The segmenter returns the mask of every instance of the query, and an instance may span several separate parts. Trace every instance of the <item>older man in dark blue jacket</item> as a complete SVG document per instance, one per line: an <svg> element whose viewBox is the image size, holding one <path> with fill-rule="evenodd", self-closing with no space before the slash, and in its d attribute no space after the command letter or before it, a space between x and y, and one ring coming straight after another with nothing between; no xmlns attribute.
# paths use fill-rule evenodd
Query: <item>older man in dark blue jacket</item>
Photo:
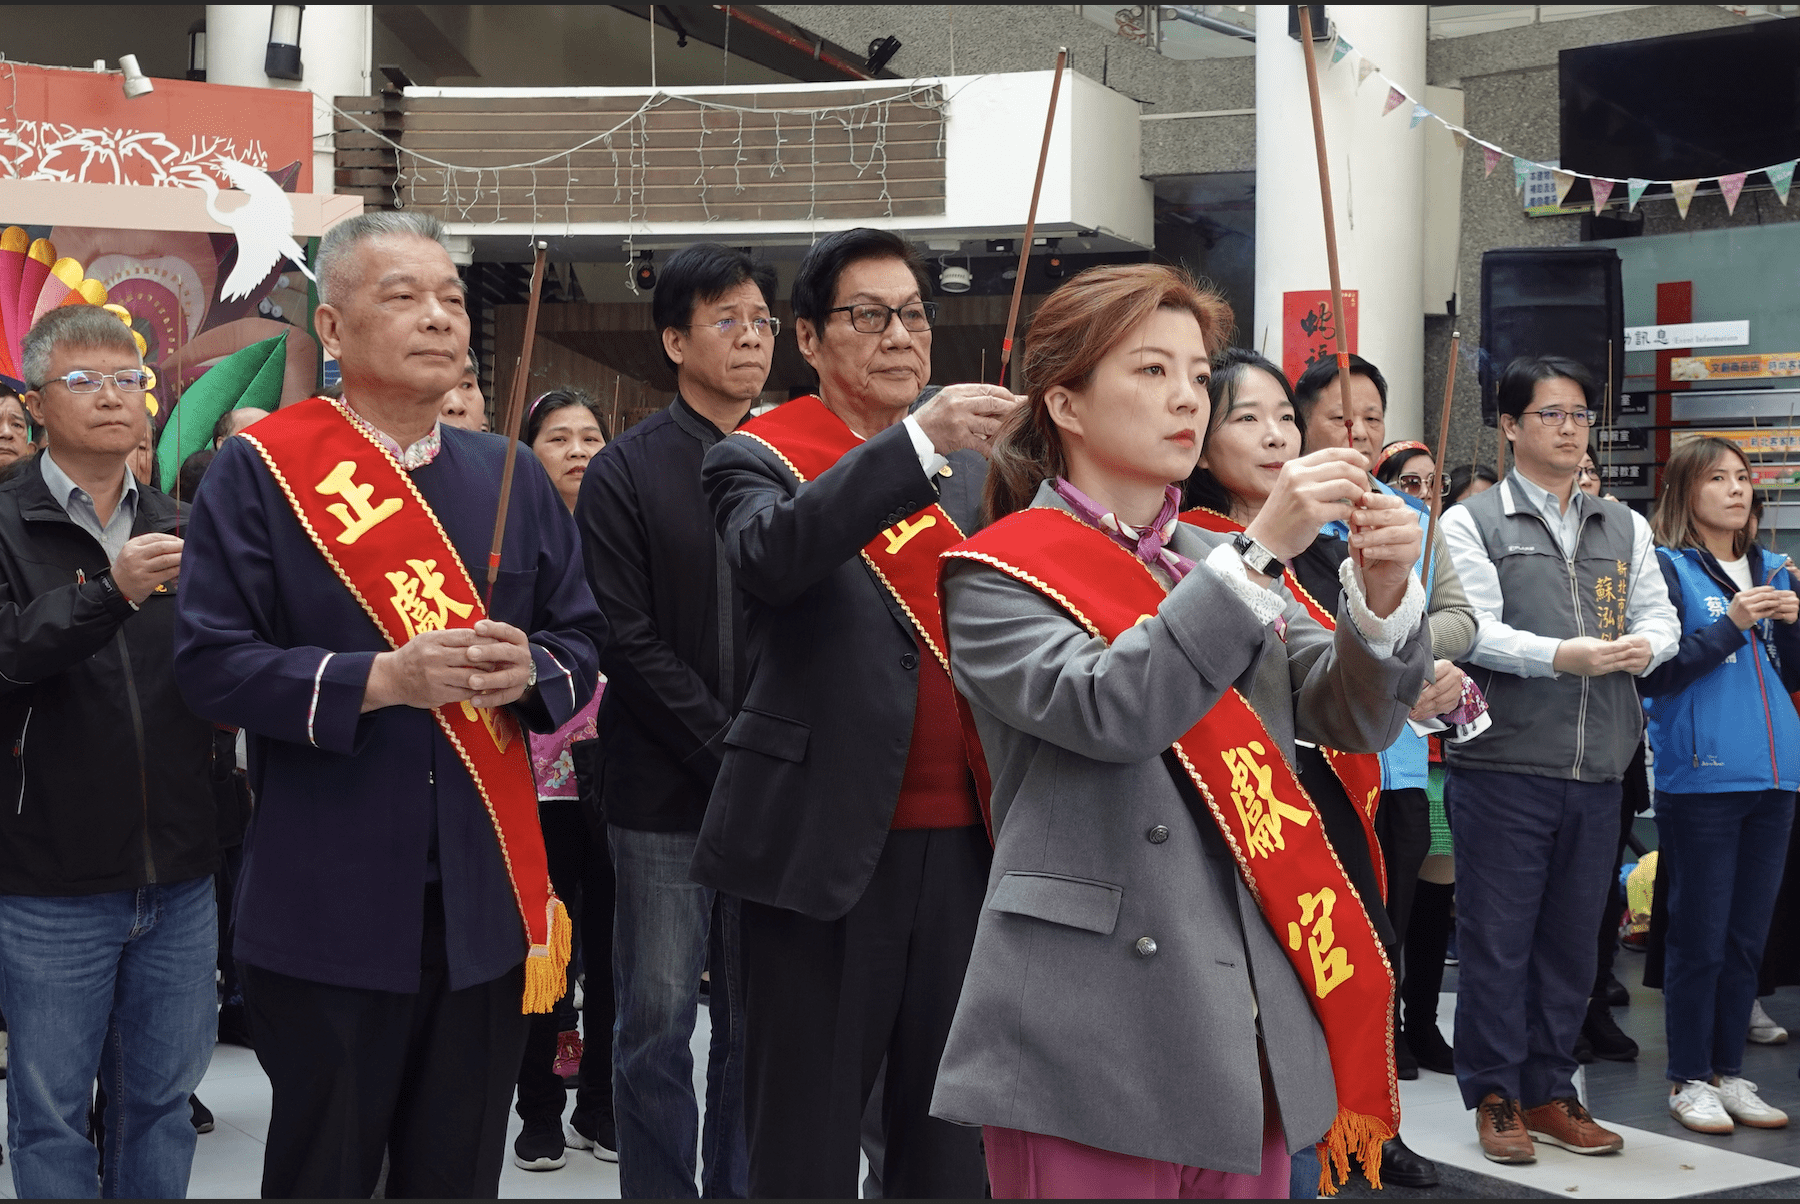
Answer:
<svg viewBox="0 0 1800 1204"><path fill-rule="evenodd" d="M369 1196L389 1156L388 1197L496 1195L510 1101L528 1028L520 1006L527 948L512 878L519 850L502 851L489 805L432 709L508 707L531 731L553 731L591 698L606 628L584 580L577 531L546 477L521 450L503 557L484 622L391 642L334 571L299 518L287 487L246 437L232 437L211 466L190 530L175 654L182 688L200 712L246 729L258 811L247 838L234 940L258 1051L275 1091L262 1190L266 1196ZM343 370L345 415L403 471L464 567L484 564L507 444L496 437L439 426L437 401L462 373L469 327L460 283L432 218L379 213L338 225L321 246L319 332ZM336 509L364 524L399 500L372 507L367 485L350 486ZM252 432L280 430L284 410Z"/></svg>

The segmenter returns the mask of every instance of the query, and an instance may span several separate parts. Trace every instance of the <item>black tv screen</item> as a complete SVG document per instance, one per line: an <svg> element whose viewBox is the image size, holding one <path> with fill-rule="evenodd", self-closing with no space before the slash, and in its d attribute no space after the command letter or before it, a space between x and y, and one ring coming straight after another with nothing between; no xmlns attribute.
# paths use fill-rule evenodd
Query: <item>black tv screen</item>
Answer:
<svg viewBox="0 0 1800 1204"><path fill-rule="evenodd" d="M1560 51L1560 113L1561 167L1621 179L1684 180L1753 170L1800 158L1800 20L1783 19L1673 36ZM1764 183L1758 174L1749 183Z"/></svg>

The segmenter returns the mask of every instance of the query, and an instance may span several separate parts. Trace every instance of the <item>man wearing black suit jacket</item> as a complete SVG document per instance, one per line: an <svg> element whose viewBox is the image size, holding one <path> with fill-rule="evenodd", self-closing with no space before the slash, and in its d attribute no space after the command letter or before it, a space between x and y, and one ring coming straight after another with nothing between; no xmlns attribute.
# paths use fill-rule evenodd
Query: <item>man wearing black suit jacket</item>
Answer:
<svg viewBox="0 0 1800 1204"><path fill-rule="evenodd" d="M696 881L743 898L743 943L747 976L746 1112L752 1197L856 1196L858 1123L882 1060L886 1058L884 1194L893 1197L980 1196L986 1181L978 1134L929 1117L929 1101L973 941L990 859L948 676L896 591L858 553L887 532L913 530L934 505L966 534L977 528L987 442L1020 400L998 386L954 385L916 402L930 375L930 283L915 251L893 233L856 228L815 243L795 278L792 299L800 350L821 379L820 397L793 401L848 448L823 471L806 471L751 428L721 441L708 455L702 472L729 562L747 603L749 676L742 710L726 733L724 757L692 866Z"/></svg>

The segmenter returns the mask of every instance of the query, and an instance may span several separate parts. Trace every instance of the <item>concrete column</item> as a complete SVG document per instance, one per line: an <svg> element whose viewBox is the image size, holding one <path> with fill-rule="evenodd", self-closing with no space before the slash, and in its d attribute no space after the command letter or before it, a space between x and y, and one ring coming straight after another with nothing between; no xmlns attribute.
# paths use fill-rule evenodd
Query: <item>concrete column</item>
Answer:
<svg viewBox="0 0 1800 1204"><path fill-rule="evenodd" d="M369 94L372 50L372 5L314 4L306 6L301 34L302 60L305 78L300 81L270 79L263 71L272 9L270 5L207 5L208 82L314 92L313 121L314 143L313 192L333 193L334 116L329 101L339 95L365 95Z"/></svg>
<svg viewBox="0 0 1800 1204"><path fill-rule="evenodd" d="M1386 87L1372 74L1358 90L1355 54L1331 68L1328 43L1318 43L1317 54L1343 288L1358 291L1358 352L1379 367L1391 385L1386 430L1388 440L1422 437L1424 131L1409 129L1410 105L1382 116ZM1288 5L1257 6L1256 103L1256 330L1240 332L1249 345L1261 348L1267 328L1267 356L1281 363L1283 292L1330 287L1303 47L1287 35ZM1426 5L1332 5L1326 11L1350 43L1415 97L1425 95Z"/></svg>

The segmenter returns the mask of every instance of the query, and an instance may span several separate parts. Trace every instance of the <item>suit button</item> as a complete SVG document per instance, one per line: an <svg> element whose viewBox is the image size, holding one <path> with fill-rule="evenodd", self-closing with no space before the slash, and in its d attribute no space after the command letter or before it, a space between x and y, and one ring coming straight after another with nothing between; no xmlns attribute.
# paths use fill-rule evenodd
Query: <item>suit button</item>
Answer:
<svg viewBox="0 0 1800 1204"><path fill-rule="evenodd" d="M1146 834L1147 840L1153 844L1160 844L1166 842L1170 835L1170 829L1162 825L1157 825L1150 828Z"/></svg>
<svg viewBox="0 0 1800 1204"><path fill-rule="evenodd" d="M1140 957L1147 958L1155 955L1158 950L1157 942L1149 936L1138 938L1135 944L1135 950Z"/></svg>
<svg viewBox="0 0 1800 1204"><path fill-rule="evenodd" d="M910 671L917 668L919 661L918 655L910 652L902 655L900 662L902 668Z"/></svg>

